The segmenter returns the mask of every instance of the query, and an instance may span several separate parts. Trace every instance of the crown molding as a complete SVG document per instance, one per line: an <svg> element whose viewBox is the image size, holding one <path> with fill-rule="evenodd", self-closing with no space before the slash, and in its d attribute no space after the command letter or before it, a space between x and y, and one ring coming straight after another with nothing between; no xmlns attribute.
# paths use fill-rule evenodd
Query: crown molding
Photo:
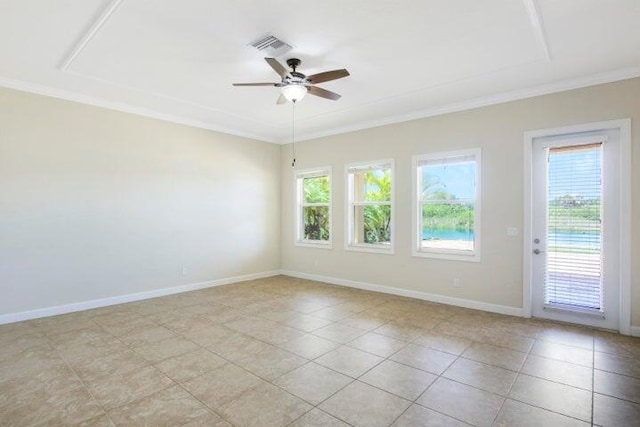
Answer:
<svg viewBox="0 0 640 427"><path fill-rule="evenodd" d="M640 66L636 66L593 75L564 80L557 82L497 94L445 105L409 113L391 116L383 118L330 129L320 132L297 135L296 142L315 139L398 123L463 111L520 100L603 84L640 77ZM280 139L274 142L282 144L290 143Z"/></svg>
<svg viewBox="0 0 640 427"><path fill-rule="evenodd" d="M299 142L398 123L484 107L524 99L624 80L633 78L640 77L640 65L612 71L528 88L469 100L405 114L391 116L384 118L356 123L352 125L339 127L319 132L296 135L296 142ZM169 114L121 102L116 102L24 81L0 77L0 87L8 88L123 112L169 122L213 131L255 140L283 145L290 144L289 137L286 139L250 133L176 115Z"/></svg>
<svg viewBox="0 0 640 427"><path fill-rule="evenodd" d="M65 100L145 117L187 126L204 129L259 141L270 143L280 143L272 139L265 136L223 127L206 122L176 115L169 114L146 108L132 105L127 103L110 101L105 99L53 88L25 81L4 78L0 77L0 87L12 89Z"/></svg>
<svg viewBox="0 0 640 427"><path fill-rule="evenodd" d="M82 34L69 52L65 55L58 68L61 71L83 79L93 80L101 84L105 84L123 89L127 91L137 92L144 95L164 99L170 102L183 104L195 107L201 110L213 112L219 114L230 115L223 111L217 109L213 109L206 105L196 103L161 93L144 91L133 87L73 70L71 66L78 57L87 47L91 41L97 36L100 31L112 18L119 7L123 4L125 0L111 0L99 15L92 21L86 31ZM263 137L253 134L241 133L232 129L224 128L207 123L201 122L199 124L191 119L169 115L169 119L157 117L157 112L150 111L154 115L142 114L143 115L169 121L186 124L196 127L219 131L233 135L244 136L272 143ZM244 119L243 117L233 115L237 118ZM134 106L128 106L137 110L138 108ZM167 115L159 113L164 117ZM185 119L189 123L184 123Z"/></svg>

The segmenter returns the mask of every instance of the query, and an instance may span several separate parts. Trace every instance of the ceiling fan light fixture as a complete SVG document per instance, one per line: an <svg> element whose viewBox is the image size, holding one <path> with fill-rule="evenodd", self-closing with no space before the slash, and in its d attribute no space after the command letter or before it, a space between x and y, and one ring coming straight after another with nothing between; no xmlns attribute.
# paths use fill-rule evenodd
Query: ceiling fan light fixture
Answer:
<svg viewBox="0 0 640 427"><path fill-rule="evenodd" d="M286 99L292 102L297 102L302 100L308 91L307 87L301 84L289 84L281 88L282 93Z"/></svg>

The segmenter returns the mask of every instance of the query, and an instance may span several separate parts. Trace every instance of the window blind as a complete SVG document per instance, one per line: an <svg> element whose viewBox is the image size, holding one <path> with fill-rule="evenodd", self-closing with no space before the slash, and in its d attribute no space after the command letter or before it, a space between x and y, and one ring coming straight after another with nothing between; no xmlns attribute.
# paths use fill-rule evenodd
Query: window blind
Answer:
<svg viewBox="0 0 640 427"><path fill-rule="evenodd" d="M422 159L417 162L417 167L426 166L441 166L453 164L470 163L475 162L476 158L475 154L469 154L467 155L462 155L449 157L435 158L428 158Z"/></svg>
<svg viewBox="0 0 640 427"><path fill-rule="evenodd" d="M357 166L351 166L347 168L347 173L352 174L359 173L372 172L374 171L390 169L391 165L388 163L381 163L379 164L372 164Z"/></svg>
<svg viewBox="0 0 640 427"><path fill-rule="evenodd" d="M602 270L602 142L554 148L549 148L547 156L547 206L545 290L545 304L549 306L559 306L572 309L594 311L603 311Z"/></svg>

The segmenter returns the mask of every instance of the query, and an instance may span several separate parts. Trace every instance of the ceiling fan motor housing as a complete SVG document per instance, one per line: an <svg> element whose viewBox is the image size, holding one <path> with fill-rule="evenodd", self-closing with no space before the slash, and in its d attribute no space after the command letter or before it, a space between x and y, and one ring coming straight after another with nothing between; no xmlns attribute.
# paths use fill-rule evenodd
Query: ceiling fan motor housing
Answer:
<svg viewBox="0 0 640 427"><path fill-rule="evenodd" d="M301 60L297 58L291 58L286 61L287 64L293 71L290 72L291 77L290 81L295 82L302 82L306 79L306 75L296 71L297 67L299 67L301 63Z"/></svg>
<svg viewBox="0 0 640 427"><path fill-rule="evenodd" d="M301 60L297 58L291 58L286 61L287 65L295 71L297 67L299 67L301 63Z"/></svg>

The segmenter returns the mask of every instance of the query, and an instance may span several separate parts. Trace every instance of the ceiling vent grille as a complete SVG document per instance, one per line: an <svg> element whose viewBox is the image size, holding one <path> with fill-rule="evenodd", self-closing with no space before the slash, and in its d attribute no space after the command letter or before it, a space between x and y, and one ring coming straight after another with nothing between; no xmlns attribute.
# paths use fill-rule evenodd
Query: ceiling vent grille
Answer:
<svg viewBox="0 0 640 427"><path fill-rule="evenodd" d="M259 39L249 44L269 57L276 57L284 55L292 49L292 46L274 36L270 35Z"/></svg>

